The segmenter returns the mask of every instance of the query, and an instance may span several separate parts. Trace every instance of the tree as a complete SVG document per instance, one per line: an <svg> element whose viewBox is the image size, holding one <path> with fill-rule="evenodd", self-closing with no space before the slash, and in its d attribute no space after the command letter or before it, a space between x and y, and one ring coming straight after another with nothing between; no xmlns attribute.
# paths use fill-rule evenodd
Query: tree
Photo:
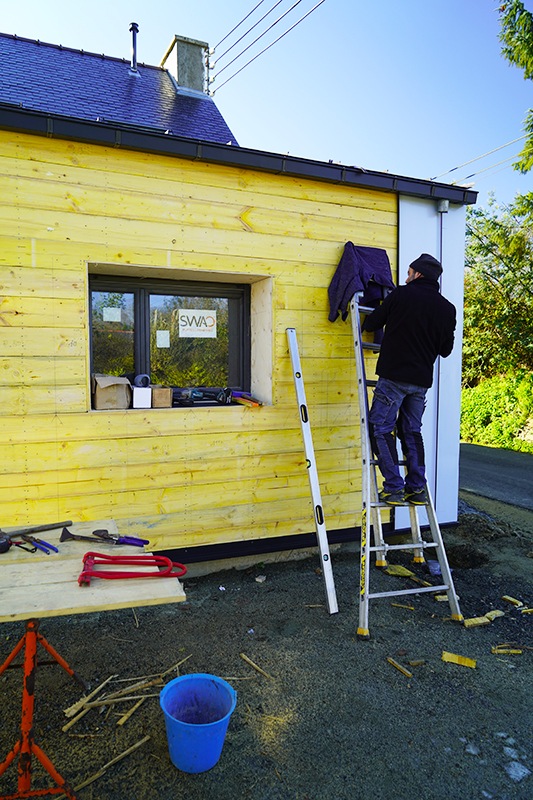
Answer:
<svg viewBox="0 0 533 800"><path fill-rule="evenodd" d="M481 380L517 369L533 370L533 195L525 195L516 197L515 202L502 210L491 199L488 209L480 208L469 209L467 216L467 233L463 367L463 383L467 386L474 386Z"/></svg>
<svg viewBox="0 0 533 800"><path fill-rule="evenodd" d="M499 39L502 43L502 54L511 64L524 70L524 79L533 80L533 14L525 8L523 3L518 0L502 4L499 9L501 28ZM523 173L529 172L533 167L533 109L529 109L524 122L524 131L526 135L525 145L514 168Z"/></svg>

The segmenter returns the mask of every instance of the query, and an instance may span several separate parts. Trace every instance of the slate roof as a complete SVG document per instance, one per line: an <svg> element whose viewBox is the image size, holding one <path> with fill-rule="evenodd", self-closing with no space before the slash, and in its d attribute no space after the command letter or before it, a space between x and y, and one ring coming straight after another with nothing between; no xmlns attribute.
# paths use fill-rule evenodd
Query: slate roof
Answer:
<svg viewBox="0 0 533 800"><path fill-rule="evenodd" d="M167 71L159 67L138 64L138 75L131 74L129 61L0 33L0 103L16 105L25 109L87 120L141 126L162 132L168 131L176 136L224 144L238 145L235 138L212 99L197 92L177 90Z"/></svg>

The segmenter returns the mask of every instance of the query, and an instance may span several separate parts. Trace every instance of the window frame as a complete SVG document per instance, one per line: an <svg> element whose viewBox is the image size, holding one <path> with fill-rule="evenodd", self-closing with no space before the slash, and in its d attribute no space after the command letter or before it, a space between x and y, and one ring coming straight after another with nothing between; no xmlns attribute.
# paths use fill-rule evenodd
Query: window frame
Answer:
<svg viewBox="0 0 533 800"><path fill-rule="evenodd" d="M251 293L249 284L192 280L162 279L124 276L109 274L91 273L89 277L89 345L90 373L93 374L93 344L92 297L94 291L132 293L134 306L134 363L135 375L144 374L151 375L150 362L150 295L158 294L205 297L220 297L228 299L228 322L230 341L230 346L228 370L230 379L238 377L238 380L228 381L230 388L237 391L250 392L251 376ZM232 347L232 341L236 341L236 347ZM207 405L217 405L208 401Z"/></svg>

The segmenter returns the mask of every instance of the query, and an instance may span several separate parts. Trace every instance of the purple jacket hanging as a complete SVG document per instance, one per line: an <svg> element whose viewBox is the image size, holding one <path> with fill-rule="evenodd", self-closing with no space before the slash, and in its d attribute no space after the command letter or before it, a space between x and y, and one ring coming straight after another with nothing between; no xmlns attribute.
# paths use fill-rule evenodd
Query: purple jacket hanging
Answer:
<svg viewBox="0 0 533 800"><path fill-rule="evenodd" d="M384 290L396 288L392 278L390 264L387 253L384 249L370 247L356 246L351 242L347 242L342 256L329 286L328 291L330 306L329 321L333 322L337 319L340 309L343 321L347 319L349 303L356 292L364 292L362 305L375 306L385 295Z"/></svg>

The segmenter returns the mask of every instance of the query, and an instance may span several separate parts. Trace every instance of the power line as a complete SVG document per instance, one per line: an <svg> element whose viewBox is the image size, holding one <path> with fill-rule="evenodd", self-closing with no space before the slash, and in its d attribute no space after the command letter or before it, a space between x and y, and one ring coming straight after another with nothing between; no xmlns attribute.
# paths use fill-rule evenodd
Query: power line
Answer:
<svg viewBox="0 0 533 800"><path fill-rule="evenodd" d="M506 166L499 168L501 169L496 170L488 175L485 175L481 178L478 180L483 180L493 176L494 175L509 168L512 165L508 165Z"/></svg>
<svg viewBox="0 0 533 800"><path fill-rule="evenodd" d="M481 174L495 167L505 163L514 159L518 157L518 155L513 155L515 156L510 157L499 162L497 162L483 169L469 175L459 180L464 181ZM524 154L529 152L533 150L533 146L523 151ZM455 180L453 183L457 183Z"/></svg>
<svg viewBox="0 0 533 800"><path fill-rule="evenodd" d="M278 0L275 5L271 7L269 11L265 14L250 28L233 44L223 53L219 57L218 55L217 62L221 59L240 42L258 25L279 5L284 1L282 0ZM216 46L214 49L216 50Z"/></svg>
<svg viewBox="0 0 533 800"><path fill-rule="evenodd" d="M494 149L482 155L470 160L432 178L429 180L436 180L454 171L470 164L504 148L514 143L523 139L527 138L527 135L524 135L513 140L508 143Z"/></svg>
<svg viewBox="0 0 533 800"><path fill-rule="evenodd" d="M260 2L243 18L241 20L231 31L227 34L214 46L213 51L214 52L218 46L228 38L236 29L240 27L244 21L250 17L253 13L265 0L260 0Z"/></svg>
<svg viewBox="0 0 533 800"><path fill-rule="evenodd" d="M213 91L213 94L225 85L237 75L241 72L250 64L279 41L291 31L323 3L326 0L321 0L316 5L299 20L290 28L273 42L265 48L244 65Z"/></svg>
<svg viewBox="0 0 533 800"><path fill-rule="evenodd" d="M214 81L218 75L224 71L236 61L242 55L248 50L261 38L276 25L296 7L303 0L297 0L286 12L267 28L265 31L246 47L226 65L215 74L212 79Z"/></svg>

